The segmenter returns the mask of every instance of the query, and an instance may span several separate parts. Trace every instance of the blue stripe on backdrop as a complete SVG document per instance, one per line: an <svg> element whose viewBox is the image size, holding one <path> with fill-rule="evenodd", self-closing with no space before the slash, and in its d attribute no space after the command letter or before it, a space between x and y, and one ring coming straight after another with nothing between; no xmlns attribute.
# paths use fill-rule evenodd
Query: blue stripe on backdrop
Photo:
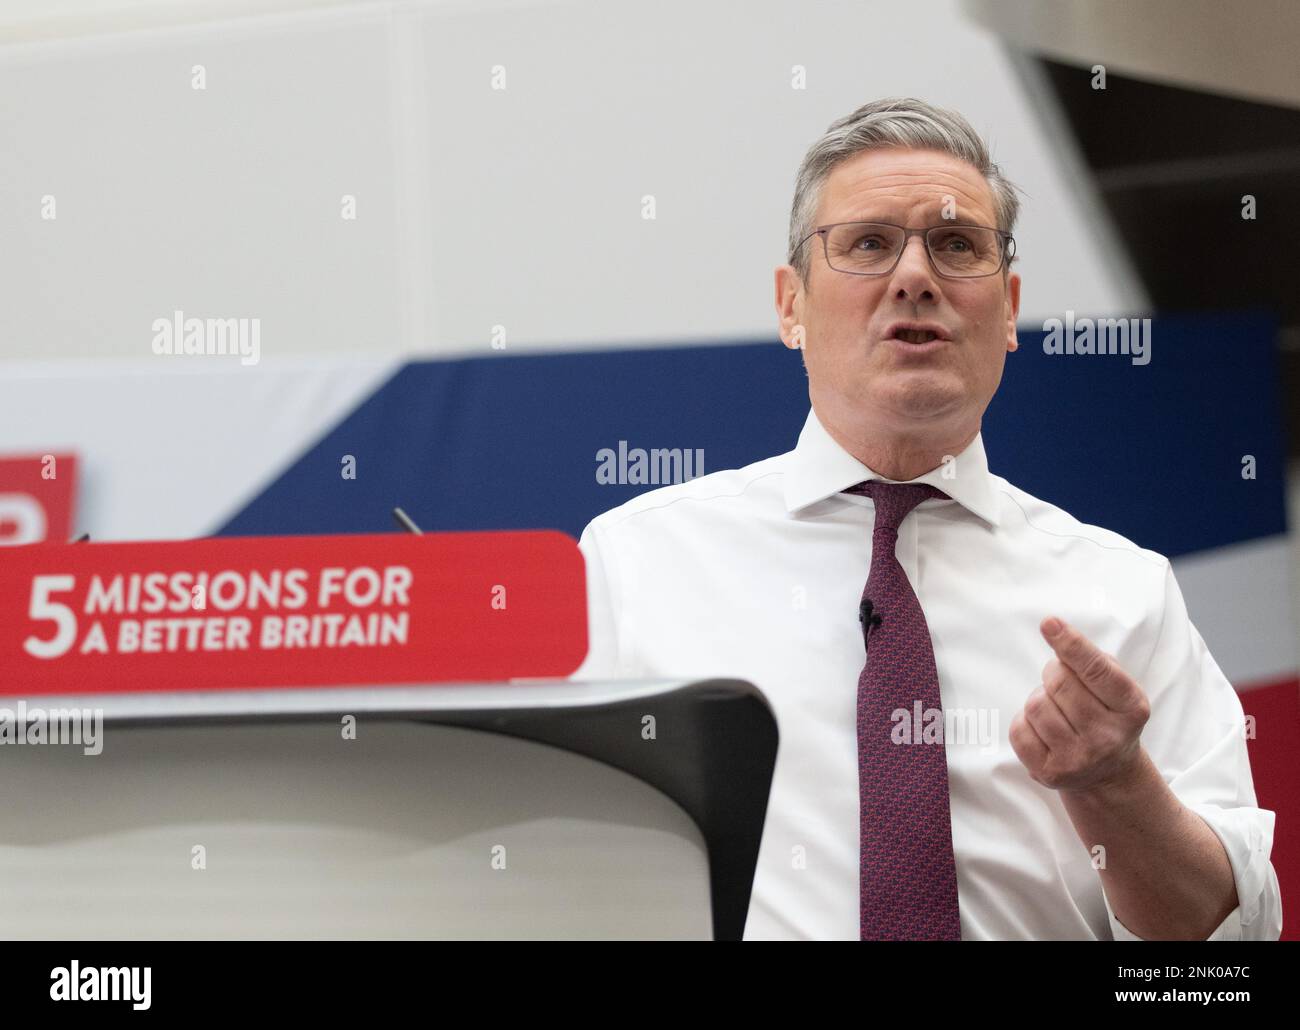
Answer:
<svg viewBox="0 0 1300 1030"><path fill-rule="evenodd" d="M654 486L598 484L596 452L606 447L703 449L705 472L734 467L793 448L807 411L806 380L798 355L772 342L431 361L408 364L219 531L226 535L392 531L391 508L400 504L425 530L559 528L577 537L590 517ZM1164 317L1152 321L1151 363L1137 367L1124 355L1046 355L1041 331L1020 331L1021 348L1009 358L1001 387L985 416L983 432L992 470L1026 490L1171 557L1285 531L1284 468L1274 344L1275 323L1264 314ZM347 481L340 475L343 455L354 455L358 477ZM1242 457L1256 457L1257 479L1242 479Z"/></svg>
<svg viewBox="0 0 1300 1030"><path fill-rule="evenodd" d="M1048 355L1043 350L1044 331L1018 332L1021 348L1009 356L1004 381L984 417L984 438L992 470L1024 489L1064 508L1082 521L1104 526L1170 558L1286 532L1285 445L1282 427L1274 317L1258 312L1162 316L1151 321L1150 364L1136 365L1124 355ZM1255 479L1242 479L1243 457L1255 456Z"/></svg>

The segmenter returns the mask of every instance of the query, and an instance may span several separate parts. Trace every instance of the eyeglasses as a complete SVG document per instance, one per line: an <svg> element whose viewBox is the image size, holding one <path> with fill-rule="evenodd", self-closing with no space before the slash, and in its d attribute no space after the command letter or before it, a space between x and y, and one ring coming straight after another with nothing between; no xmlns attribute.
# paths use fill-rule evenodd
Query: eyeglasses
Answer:
<svg viewBox="0 0 1300 1030"><path fill-rule="evenodd" d="M951 223L925 228L908 228L888 223L864 222L845 222L819 227L801 242L800 246L816 235L822 236L827 261L832 269L856 275L877 276L889 274L896 268L911 236L922 235L932 266L940 276L948 278L973 278L991 275L1001 270L1015 254L1015 241L1011 233L990 227Z"/></svg>

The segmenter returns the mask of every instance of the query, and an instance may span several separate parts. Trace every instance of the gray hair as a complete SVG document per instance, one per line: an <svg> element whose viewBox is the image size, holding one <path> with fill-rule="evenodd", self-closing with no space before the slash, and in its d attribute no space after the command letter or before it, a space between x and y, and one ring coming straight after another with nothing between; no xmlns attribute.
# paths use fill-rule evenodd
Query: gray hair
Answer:
<svg viewBox="0 0 1300 1030"><path fill-rule="evenodd" d="M822 137L811 146L799 168L789 226L788 259L806 285L810 268L809 248L799 244L812 233L822 187L835 165L866 150L891 147L926 149L947 153L974 166L988 182L992 193L997 228L1012 232L1019 212L1017 189L991 160L987 146L966 119L957 112L936 107L920 99L891 97L871 102L831 124Z"/></svg>

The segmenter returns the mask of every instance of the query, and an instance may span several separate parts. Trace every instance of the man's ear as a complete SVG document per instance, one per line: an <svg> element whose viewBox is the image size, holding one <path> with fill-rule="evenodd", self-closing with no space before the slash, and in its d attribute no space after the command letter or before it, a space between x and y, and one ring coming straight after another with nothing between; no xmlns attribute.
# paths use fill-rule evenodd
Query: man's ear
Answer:
<svg viewBox="0 0 1300 1030"><path fill-rule="evenodd" d="M1015 351L1019 346L1016 334L1016 328L1020 306L1020 295L1021 277L1015 273L1008 275L1007 284L1006 309L1007 313L1007 352Z"/></svg>
<svg viewBox="0 0 1300 1030"><path fill-rule="evenodd" d="M803 299L807 291L794 266L784 265L775 269L775 303L778 316L779 331L783 344L789 349L803 349L805 342L805 331L802 320Z"/></svg>

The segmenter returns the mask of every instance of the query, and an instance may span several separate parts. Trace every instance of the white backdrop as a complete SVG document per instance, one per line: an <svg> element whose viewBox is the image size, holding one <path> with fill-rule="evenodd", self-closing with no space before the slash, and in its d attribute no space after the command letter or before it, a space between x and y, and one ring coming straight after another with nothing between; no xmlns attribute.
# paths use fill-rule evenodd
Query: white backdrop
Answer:
<svg viewBox="0 0 1300 1030"><path fill-rule="evenodd" d="M805 150L832 120L881 95L911 94L960 109L991 140L995 157L1026 192L1019 242L1026 325L1066 310L1137 314L1146 304L1093 205L1087 178L1075 174L1069 142L1038 115L1010 57L951 0L908 3L666 0L652 7L624 2L354 4L114 33L104 28L251 6L243 3L95 4L66 0L54 9L128 12L37 21L25 34L88 31L85 36L0 45L1 250L0 359L149 355L150 324L178 309L191 316L261 318L263 354L488 351L494 325L506 328L507 349L775 335L773 268L782 262L794 176ZM22 37L23 20L11 13L0 29ZM356 220L341 218L344 195L356 197ZM641 217L645 196L655 197L655 219ZM45 197L55 198L55 220L41 218ZM792 89L797 65L805 70L806 89ZM203 66L205 89L193 89L195 66Z"/></svg>

